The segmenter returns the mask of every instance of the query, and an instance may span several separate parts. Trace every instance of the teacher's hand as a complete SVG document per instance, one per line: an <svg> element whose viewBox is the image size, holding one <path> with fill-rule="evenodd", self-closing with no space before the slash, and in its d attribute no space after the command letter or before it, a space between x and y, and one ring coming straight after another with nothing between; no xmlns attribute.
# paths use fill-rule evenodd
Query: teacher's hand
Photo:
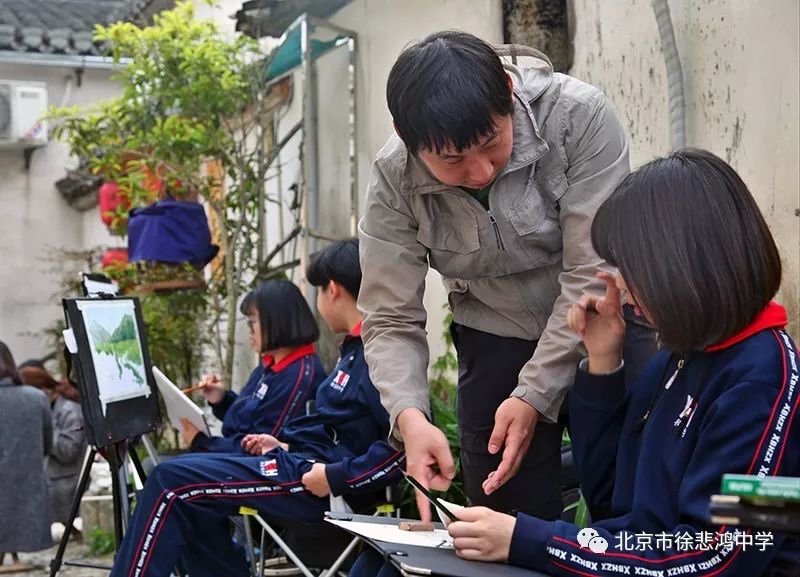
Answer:
<svg viewBox="0 0 800 577"><path fill-rule="evenodd" d="M406 472L417 480L427 489L443 491L447 490L455 474L455 466L447 438L442 431L430 423L419 409L409 408L402 411L397 418L397 425L405 444L406 464ZM421 520L426 522L431 520L430 504L425 496L415 490L417 503Z"/></svg>
<svg viewBox="0 0 800 577"><path fill-rule="evenodd" d="M525 401L515 397L510 397L499 406L495 414L495 425L489 441L488 450L490 454L496 454L504 447L501 461L497 469L489 474L482 487L487 496L495 491L516 474L529 447L539 416L538 411Z"/></svg>

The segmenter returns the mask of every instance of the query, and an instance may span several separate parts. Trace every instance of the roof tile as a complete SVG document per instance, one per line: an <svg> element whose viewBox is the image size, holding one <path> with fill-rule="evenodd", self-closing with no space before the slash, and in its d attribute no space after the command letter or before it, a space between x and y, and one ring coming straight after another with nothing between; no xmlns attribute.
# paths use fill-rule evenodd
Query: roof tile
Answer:
<svg viewBox="0 0 800 577"><path fill-rule="evenodd" d="M92 41L93 33L96 23L105 25L121 20L131 20L140 17L150 5L155 4L153 0L0 0L0 50L15 51L91 54L100 54L103 49Z"/></svg>

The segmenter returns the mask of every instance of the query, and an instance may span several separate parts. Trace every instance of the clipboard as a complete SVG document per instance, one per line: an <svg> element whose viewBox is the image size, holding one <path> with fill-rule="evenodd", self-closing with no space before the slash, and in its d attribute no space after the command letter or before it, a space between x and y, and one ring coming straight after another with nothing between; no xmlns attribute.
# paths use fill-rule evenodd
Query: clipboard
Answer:
<svg viewBox="0 0 800 577"><path fill-rule="evenodd" d="M210 430L201 409L188 397L167 377L156 366L152 366L152 372L158 389L162 396L170 423L176 430L181 431L183 427L181 421L182 418L186 418L201 432L208 436L211 436Z"/></svg>
<svg viewBox="0 0 800 577"><path fill-rule="evenodd" d="M448 549L391 543L367 538L348 529L346 523L337 526L356 536L379 552L381 556L394 566L404 575L409 577L421 575L444 577L484 577L488 575L495 577L547 577L546 573L500 563L492 563L477 561L469 561L459 558L452 549ZM396 525L403 521L414 521L407 519L399 519L395 517L384 517L328 512L325 520L353 521L361 523L368 523L388 525ZM443 525L434 522L434 528L442 529Z"/></svg>

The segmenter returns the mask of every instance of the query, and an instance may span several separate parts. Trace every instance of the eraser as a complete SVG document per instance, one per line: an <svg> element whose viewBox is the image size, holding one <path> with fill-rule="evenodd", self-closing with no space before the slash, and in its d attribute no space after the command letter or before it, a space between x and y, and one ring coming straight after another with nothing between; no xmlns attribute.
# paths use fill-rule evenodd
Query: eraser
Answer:
<svg viewBox="0 0 800 577"><path fill-rule="evenodd" d="M412 522L404 521L399 523L399 529L406 531L433 531L434 529L432 522Z"/></svg>

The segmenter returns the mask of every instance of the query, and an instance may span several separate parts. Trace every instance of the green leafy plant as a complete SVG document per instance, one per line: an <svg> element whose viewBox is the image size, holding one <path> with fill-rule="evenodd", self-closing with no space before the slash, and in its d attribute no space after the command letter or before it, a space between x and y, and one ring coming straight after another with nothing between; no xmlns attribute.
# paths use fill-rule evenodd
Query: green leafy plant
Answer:
<svg viewBox="0 0 800 577"><path fill-rule="evenodd" d="M588 507L582 493L579 500L566 506L563 513L568 513L574 510L574 522L578 527L582 528L588 525L589 517ZM561 444L562 448L571 445L571 440L568 431L565 429L562 433L562 437Z"/></svg>
<svg viewBox="0 0 800 577"><path fill-rule="evenodd" d="M205 201L215 219L221 249L205 293L182 297L156 296L145 307L146 320L158 320L164 327L149 328L165 337L150 336L155 360L162 353L172 355L181 366L180 377L192 378L197 346L213 338L218 362L229 383L234 358L236 305L239 297L255 279L261 243L261 197L267 170L275 155L265 155L261 142L272 117L263 110L266 60L257 43L243 34L230 39L211 21L195 19L193 3L184 1L154 17L152 26L140 27L127 21L95 28L95 40L104 43L120 71L115 75L122 88L121 96L88 108L52 108L49 113L56 137L66 142L91 172L118 184L123 201L112 214L111 228L120 235L126 234L128 211L162 198ZM118 266L107 272L126 286L159 276L203 278L197 271L140 265L135 268ZM160 367L167 370L170 362L162 359Z"/></svg>
<svg viewBox="0 0 800 577"><path fill-rule="evenodd" d="M86 537L88 548L88 555L94 557L107 555L113 553L115 549L115 539L113 533L105 530L97 525L90 531Z"/></svg>

